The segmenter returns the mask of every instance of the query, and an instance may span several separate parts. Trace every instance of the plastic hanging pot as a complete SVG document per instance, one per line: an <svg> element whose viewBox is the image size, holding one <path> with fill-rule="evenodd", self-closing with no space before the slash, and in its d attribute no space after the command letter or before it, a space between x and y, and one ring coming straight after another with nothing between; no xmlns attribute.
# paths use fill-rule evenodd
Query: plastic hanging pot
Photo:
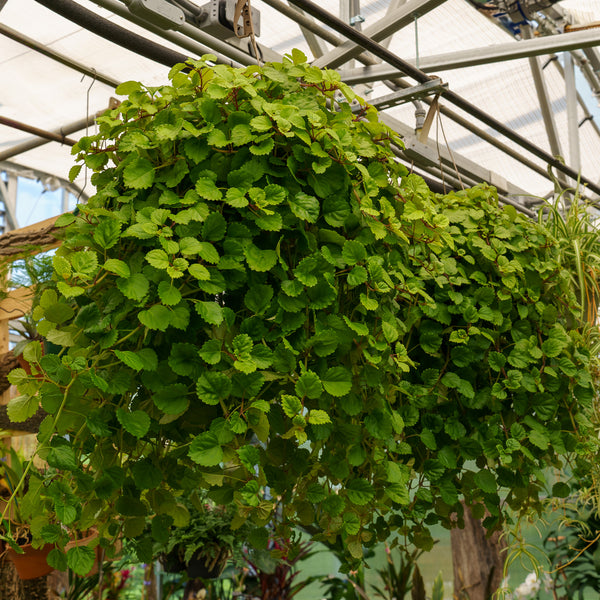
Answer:
<svg viewBox="0 0 600 600"><path fill-rule="evenodd" d="M186 570L189 578L194 579L200 578L205 580L210 579L215 579L219 577L225 568L227 561L227 553L219 554L216 558L212 557L207 557L198 552L192 556L187 566Z"/></svg>

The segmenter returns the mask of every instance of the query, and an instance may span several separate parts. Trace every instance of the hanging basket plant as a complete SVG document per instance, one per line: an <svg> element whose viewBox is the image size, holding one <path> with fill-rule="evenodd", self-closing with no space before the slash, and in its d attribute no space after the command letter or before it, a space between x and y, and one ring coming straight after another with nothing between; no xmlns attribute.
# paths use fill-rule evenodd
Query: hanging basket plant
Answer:
<svg viewBox="0 0 600 600"><path fill-rule="evenodd" d="M544 487L541 468L559 463L559 455L590 450L578 440L587 427L580 407L591 402L592 389L585 344L567 325L575 301L542 229L510 209L499 208L493 188L480 187L444 197L433 195L422 180L396 161L392 147L402 142L333 72L310 67L296 50L281 63L242 69L210 65L211 57L173 67L170 84L155 89L130 81L116 89L129 97L98 120L99 134L81 139L73 153L91 171L96 192L77 214L61 217L64 240L54 259L56 290L46 289L34 311L40 333L63 351L42 357L40 343L33 342L27 353L42 381L16 369L11 376L22 392L9 406L13 420L26 419L42 405L49 415L40 427L40 454L56 469L61 488L41 536L60 524L85 530L95 523L101 535L140 536L150 516L155 530L184 526L190 517L178 497L202 486L218 504L235 503L237 524L253 523L252 541L264 542L264 525L274 519L283 539L300 523L326 541L342 540L351 557L360 559L363 548L399 529L418 547L432 547L428 526L439 522L449 527L462 497L475 506L484 502L491 513L489 527L501 524L498 489L508 487L510 505L535 506Z"/></svg>

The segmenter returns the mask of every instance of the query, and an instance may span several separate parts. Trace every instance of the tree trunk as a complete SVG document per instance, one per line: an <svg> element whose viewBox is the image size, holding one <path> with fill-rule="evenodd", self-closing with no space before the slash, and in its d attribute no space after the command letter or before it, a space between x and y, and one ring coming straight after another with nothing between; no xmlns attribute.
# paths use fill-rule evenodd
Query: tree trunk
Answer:
<svg viewBox="0 0 600 600"><path fill-rule="evenodd" d="M0 600L19 600L22 596L22 588L21 581L16 572L11 561L3 559L0 559Z"/></svg>
<svg viewBox="0 0 600 600"><path fill-rule="evenodd" d="M458 600L489 600L497 589L501 586L505 555L504 551L507 545L504 537L500 537L502 532L495 532L488 538L480 520L474 518L469 508L464 506L464 529L456 528L451 531L451 546L454 570L454 598Z"/></svg>
<svg viewBox="0 0 600 600"><path fill-rule="evenodd" d="M35 579L26 580L22 582L23 594L22 596L24 600L48 600L49 593L48 590L48 576L43 576Z"/></svg>

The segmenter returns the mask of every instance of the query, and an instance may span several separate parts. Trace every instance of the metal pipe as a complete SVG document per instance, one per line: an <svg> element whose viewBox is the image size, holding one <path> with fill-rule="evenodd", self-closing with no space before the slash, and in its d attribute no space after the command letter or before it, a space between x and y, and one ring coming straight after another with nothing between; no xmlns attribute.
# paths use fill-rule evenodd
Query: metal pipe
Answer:
<svg viewBox="0 0 600 600"><path fill-rule="evenodd" d="M40 138L23 142L14 146L0 153L0 162L22 153L41 146L49 142L49 138ZM60 137L74 133L92 125L97 117L103 114L105 110L96 113L90 116L68 124L58 129L49 132Z"/></svg>
<svg viewBox="0 0 600 600"><path fill-rule="evenodd" d="M430 79L428 75L400 58L377 43L362 33L353 29L310 0L289 0L294 4L332 28L339 33L406 74L420 83L424 83ZM578 175L572 168L568 167L542 149L507 127L502 123L452 91L446 91L443 96L455 105L514 142L532 154L543 160L561 172L577 181ZM586 184L591 191L600 195L600 186L587 178L580 177L581 184Z"/></svg>
<svg viewBox="0 0 600 600"><path fill-rule="evenodd" d="M562 156L562 153L552 110L550 105L548 92L542 69L537 56L533 56L528 59L543 119L551 151L555 157ZM525 39L532 39L533 35L530 25L522 25L521 30L522 34Z"/></svg>
<svg viewBox="0 0 600 600"><path fill-rule="evenodd" d="M569 148L569 160L571 165L579 172L581 168L579 128L577 92L576 93L575 74L573 56L569 51L564 54L564 75L566 95Z"/></svg>
<svg viewBox="0 0 600 600"><path fill-rule="evenodd" d="M170 67L179 62L184 62L188 57L177 51L159 45L143 37L117 25L82 7L71 0L35 0L35 1L56 13L66 18L80 26L91 31L97 35L159 63Z"/></svg>
<svg viewBox="0 0 600 600"><path fill-rule="evenodd" d="M224 64L230 64L234 66L255 64L255 58L224 41L203 32L195 26L186 23L179 28L179 32L164 29L156 26L136 16L130 12L127 6L130 0L124 3L114 0L91 0L96 4L138 25L175 44L200 56L204 54L217 54L217 62ZM167 66L172 66L178 62L184 62L187 56L182 60L176 60ZM58 0L63 2L67 0Z"/></svg>
<svg viewBox="0 0 600 600"><path fill-rule="evenodd" d="M301 26L314 33L327 42L335 46L341 45L342 41L334 34L317 23L312 19L308 17L302 12L298 12L297 8L289 6L280 0L262 0L262 1Z"/></svg>
<svg viewBox="0 0 600 600"><path fill-rule="evenodd" d="M60 63L109 86L113 88L117 87L120 82L108 75L98 72L95 68L84 65L40 43L1 23L0 24L0 33L7 37Z"/></svg>
<svg viewBox="0 0 600 600"><path fill-rule="evenodd" d="M36 136L44 138L50 141L56 141L60 143L72 146L76 144L76 141L61 134L41 129L15 120L0 116L0 124L29 133L36 135Z"/></svg>

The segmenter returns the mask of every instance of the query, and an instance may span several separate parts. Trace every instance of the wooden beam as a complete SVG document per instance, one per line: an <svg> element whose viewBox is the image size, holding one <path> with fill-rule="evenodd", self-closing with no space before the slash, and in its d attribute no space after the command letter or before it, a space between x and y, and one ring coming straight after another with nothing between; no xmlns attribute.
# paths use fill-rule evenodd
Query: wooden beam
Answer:
<svg viewBox="0 0 600 600"><path fill-rule="evenodd" d="M7 297L0 301L0 323L6 327L6 350L2 344L2 334L0 331L0 352L4 352L8 351L8 321L12 319L16 319L21 317L31 311L34 292L32 288L26 287L21 287L9 291Z"/></svg>
<svg viewBox="0 0 600 600"><path fill-rule="evenodd" d="M33 249L42 252L59 246L61 242L57 239L53 233L55 224L59 216L56 216L34 224L10 231L0 236L0 256L6 256L9 262L16 259L17 255L26 254L31 254Z"/></svg>

